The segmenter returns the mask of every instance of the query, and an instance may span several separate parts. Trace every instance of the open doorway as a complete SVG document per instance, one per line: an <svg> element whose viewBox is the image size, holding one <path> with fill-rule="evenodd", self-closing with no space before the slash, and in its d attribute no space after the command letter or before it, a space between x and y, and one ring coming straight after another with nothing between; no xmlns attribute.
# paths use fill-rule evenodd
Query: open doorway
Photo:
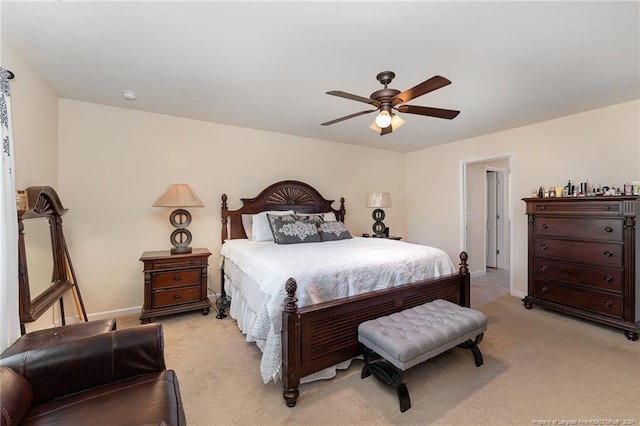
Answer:
<svg viewBox="0 0 640 426"><path fill-rule="evenodd" d="M513 246L513 237L511 216L513 201L511 183L512 170L510 156L477 159L462 163L463 189L462 193L463 243L464 250L469 254L470 269L472 276L472 305L478 306L506 294L513 294L513 275L510 268L511 250Z"/></svg>

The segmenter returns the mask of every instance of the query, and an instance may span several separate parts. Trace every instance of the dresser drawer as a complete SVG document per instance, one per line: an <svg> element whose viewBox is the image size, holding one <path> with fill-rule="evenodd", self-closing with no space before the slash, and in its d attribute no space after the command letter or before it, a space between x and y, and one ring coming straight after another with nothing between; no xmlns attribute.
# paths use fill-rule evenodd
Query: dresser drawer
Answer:
<svg viewBox="0 0 640 426"><path fill-rule="evenodd" d="M559 213L568 215L577 214L583 215L618 216L622 214L630 214L628 204L636 202L619 199L608 199L605 197L593 197L581 199L571 198L566 197L547 201L538 201L527 203L527 214L543 215L548 214L555 214Z"/></svg>
<svg viewBox="0 0 640 426"><path fill-rule="evenodd" d="M538 256L577 261L598 264L606 266L619 267L623 267L623 247L621 244L609 243L598 243L545 238L536 238L534 242L534 255Z"/></svg>
<svg viewBox="0 0 640 426"><path fill-rule="evenodd" d="M201 269L189 269L187 270L183 270L155 273L153 277L153 285L154 289L166 287L184 286L186 285L199 284L201 279Z"/></svg>
<svg viewBox="0 0 640 426"><path fill-rule="evenodd" d="M571 238L583 240L616 241L622 241L623 235L623 220L612 218L572 218L550 217L541 216L536 218L536 222L535 227L537 236L554 236L566 238Z"/></svg>
<svg viewBox="0 0 640 426"><path fill-rule="evenodd" d="M154 291L152 295L152 308L156 308L170 306L187 303L196 302L201 299L200 286L191 286L189 287L180 288L172 290L168 290Z"/></svg>
<svg viewBox="0 0 640 426"><path fill-rule="evenodd" d="M542 258L534 258L534 265L536 277L553 280L572 282L577 284L619 292L623 292L623 271L619 269L595 267L586 268L582 265L564 261Z"/></svg>
<svg viewBox="0 0 640 426"><path fill-rule="evenodd" d="M574 287L566 286L561 284L543 280L536 280L534 291L534 295L539 298L569 306L602 314L609 316L621 318L623 314L623 298L620 296L613 296Z"/></svg>

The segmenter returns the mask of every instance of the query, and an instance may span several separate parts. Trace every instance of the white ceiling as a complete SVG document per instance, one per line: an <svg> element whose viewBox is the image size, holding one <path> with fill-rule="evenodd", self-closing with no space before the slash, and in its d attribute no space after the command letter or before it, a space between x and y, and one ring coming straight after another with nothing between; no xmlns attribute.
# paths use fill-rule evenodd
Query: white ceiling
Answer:
<svg viewBox="0 0 640 426"><path fill-rule="evenodd" d="M1 2L2 37L61 97L319 139L407 152L640 98L640 1L613 2L264 2ZM413 100L408 104L461 110L461 114L452 121L403 113L406 124L391 135L380 136L368 128L375 114L364 115L326 127L320 123L369 108L366 104L324 94L330 90L340 90L366 97L382 87L375 78L378 72L391 70L397 74L390 87L403 91L437 74L449 78L453 84ZM135 103L121 98L123 88L138 92Z"/></svg>

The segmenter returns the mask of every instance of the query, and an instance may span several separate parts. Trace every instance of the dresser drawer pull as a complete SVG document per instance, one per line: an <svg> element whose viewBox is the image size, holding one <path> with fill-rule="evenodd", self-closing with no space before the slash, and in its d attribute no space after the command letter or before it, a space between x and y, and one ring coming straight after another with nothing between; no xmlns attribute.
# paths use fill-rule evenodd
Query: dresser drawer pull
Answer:
<svg viewBox="0 0 640 426"><path fill-rule="evenodd" d="M540 268L542 272L543 271L547 271L549 268L549 266L545 265Z"/></svg>
<svg viewBox="0 0 640 426"><path fill-rule="evenodd" d="M542 210L545 210L546 208L546 206L540 206L541 211Z"/></svg>
<svg viewBox="0 0 640 426"><path fill-rule="evenodd" d="M541 288L541 292L544 293L545 293L549 290L547 286L545 286Z"/></svg>
<svg viewBox="0 0 640 426"><path fill-rule="evenodd" d="M613 282L613 277L609 276L605 276L604 279L605 282L609 283Z"/></svg>
<svg viewBox="0 0 640 426"><path fill-rule="evenodd" d="M605 208L605 210L610 211L611 210L611 206L607 205Z"/></svg>
<svg viewBox="0 0 640 426"><path fill-rule="evenodd" d="M611 227L607 227L603 230L605 230L605 232L609 233L613 232L613 229Z"/></svg>
<svg viewBox="0 0 640 426"><path fill-rule="evenodd" d="M604 305L606 306L604 307L611 308L613 304L611 301L607 301Z"/></svg>
<svg viewBox="0 0 640 426"><path fill-rule="evenodd" d="M542 250L547 250L549 248L546 244L542 244L541 247Z"/></svg>
<svg viewBox="0 0 640 426"><path fill-rule="evenodd" d="M546 224L542 224L541 227L541 228L546 230L547 228L548 230L548 226Z"/></svg>
<svg viewBox="0 0 640 426"><path fill-rule="evenodd" d="M174 281L180 281L181 279L181 277L179 276L175 276L174 279Z"/></svg>
<svg viewBox="0 0 640 426"><path fill-rule="evenodd" d="M174 297L174 299L180 299L181 297L181 295L179 294L175 294Z"/></svg>
<svg viewBox="0 0 640 426"><path fill-rule="evenodd" d="M613 257L613 253L606 251L605 253L604 251L604 256L609 258Z"/></svg>

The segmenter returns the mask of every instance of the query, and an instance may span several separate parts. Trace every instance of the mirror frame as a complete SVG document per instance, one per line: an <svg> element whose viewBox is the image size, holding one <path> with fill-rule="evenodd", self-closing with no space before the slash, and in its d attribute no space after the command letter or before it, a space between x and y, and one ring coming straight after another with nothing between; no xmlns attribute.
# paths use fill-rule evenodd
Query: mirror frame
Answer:
<svg viewBox="0 0 640 426"><path fill-rule="evenodd" d="M87 318L69 256L62 228L62 216L67 210L62 204L56 191L49 186L33 186L26 189L28 210L18 210L18 223L19 231L18 244L19 314L22 334L25 333L24 323L32 322L36 320L59 300L61 312L62 324L65 324L64 306L62 297L69 289L74 291L86 322ZM24 231L24 220L43 217L47 219L49 224L53 259L53 269L51 283L47 289L32 297L29 280Z"/></svg>

